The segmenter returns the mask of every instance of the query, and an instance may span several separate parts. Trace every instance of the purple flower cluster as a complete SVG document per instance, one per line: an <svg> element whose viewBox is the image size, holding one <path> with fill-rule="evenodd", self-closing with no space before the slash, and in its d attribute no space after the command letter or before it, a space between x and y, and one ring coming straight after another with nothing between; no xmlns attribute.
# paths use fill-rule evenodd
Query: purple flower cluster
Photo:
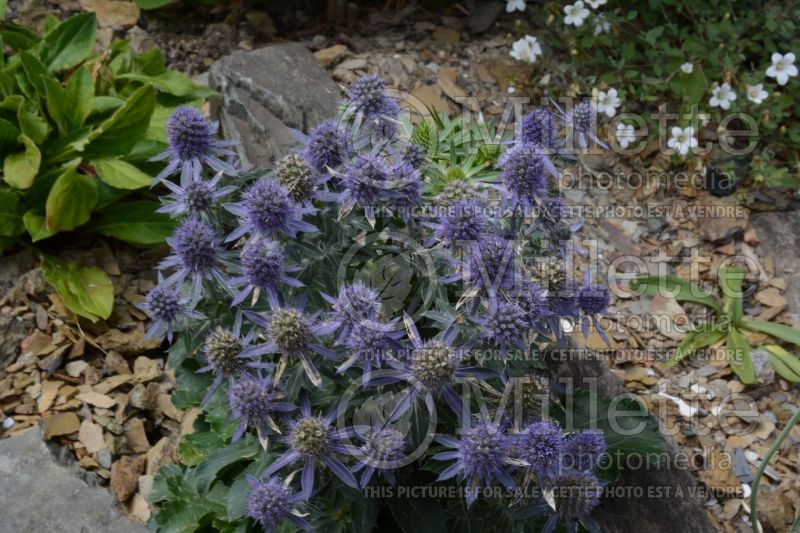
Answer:
<svg viewBox="0 0 800 533"><path fill-rule="evenodd" d="M307 134L295 133L303 148L279 158L272 172L245 173L233 160L229 144L215 140L217 127L192 108L180 108L168 120L169 164L154 182L163 182L170 193L160 211L183 217L167 243L173 252L160 264L159 282L141 307L154 319L147 336L172 340L174 330L202 340L195 353L210 381L202 405L216 408L219 398L228 401L233 441L254 433L273 459L258 477L250 477L246 515L269 532L287 520L306 530L312 528L298 508L332 478L356 490L379 478L392 484L412 445L402 423L422 405L445 404L460 423L470 424L470 407L456 391L460 381L505 379L507 369L472 365L469 352L476 347L528 351L545 335L558 335L559 319L583 317L585 328L610 306L610 293L587 278L581 286L567 278L560 256L530 272L518 239L535 231L563 230L566 209L562 201L549 194L549 178L557 173L549 157L556 152L556 118L546 110L535 110L523 118L519 140L497 161L498 172L479 184L469 168L427 153L424 146L396 139L403 134L398 101L387 94L385 82L376 76L364 76L349 89L341 116L318 125ZM480 419L459 436L437 435L436 440L449 449L433 455L436 460L455 461L443 469L438 480L458 479L467 489L467 505L473 505L482 487L498 484L509 489L534 478L546 489L601 486L594 474L607 448L602 432L581 432L565 436L555 423L531 417L521 434L513 434L504 422L492 422L482 408ZM436 264L454 269L443 281L463 283L463 297L450 307L450 286L442 287L418 328L411 316L366 282L328 284L333 278L305 271L321 272L341 256L351 238L359 240L373 228L383 241L391 232L416 231ZM398 400L387 420L342 429L337 423L337 377L344 375L364 388L389 387ZM556 497L556 520L581 521L600 500L568 494ZM514 208L512 216L487 215L492 207L541 207L540 222L523 220ZM380 281L379 263L396 251L387 247L363 271L372 284ZM429 219L415 213L415 208L431 200L445 208ZM232 321L209 312L230 305ZM441 180L434 185L425 163L435 166ZM300 473L299 492L293 490L295 470ZM580 113L571 115L574 125L586 120ZM366 214L366 221L349 215L354 211ZM180 172L178 184L167 179ZM409 298L422 299L415 289Z"/></svg>

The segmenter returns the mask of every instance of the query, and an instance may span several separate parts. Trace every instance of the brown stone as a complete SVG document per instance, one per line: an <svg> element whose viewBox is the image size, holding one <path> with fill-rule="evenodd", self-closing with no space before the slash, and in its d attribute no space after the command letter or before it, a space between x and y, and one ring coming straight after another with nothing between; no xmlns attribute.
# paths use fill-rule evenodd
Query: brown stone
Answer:
<svg viewBox="0 0 800 533"><path fill-rule="evenodd" d="M125 502L135 493L138 487L138 478L143 473L146 462L145 455L139 455L137 456L124 456L112 464L111 470L110 485L111 490L120 502Z"/></svg>
<svg viewBox="0 0 800 533"><path fill-rule="evenodd" d="M68 412L70 413L60 413L45 419L44 437L47 440L57 436L69 435L78 432L80 425L80 421L75 413Z"/></svg>

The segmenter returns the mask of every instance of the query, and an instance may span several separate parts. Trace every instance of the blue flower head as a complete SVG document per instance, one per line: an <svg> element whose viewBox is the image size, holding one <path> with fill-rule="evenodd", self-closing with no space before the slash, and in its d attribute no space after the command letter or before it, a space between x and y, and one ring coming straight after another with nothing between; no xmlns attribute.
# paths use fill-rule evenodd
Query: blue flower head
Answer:
<svg viewBox="0 0 800 533"><path fill-rule="evenodd" d="M437 460L457 459L455 463L444 470L438 478L439 481L449 479L458 474L471 490L467 492L467 503L470 507L477 497L480 486L491 486L494 481L498 481L508 489L513 490L515 485L510 473L512 446L512 438L506 435L502 426L482 419L463 434L460 440L440 436L435 438L441 443L456 450L437 453L433 458Z"/></svg>
<svg viewBox="0 0 800 533"><path fill-rule="evenodd" d="M226 204L225 208L242 219L242 224L226 238L226 242L234 241L247 233L252 233L267 236L283 233L294 238L298 232L314 232L318 229L302 220L303 216L314 211L313 207L299 206L292 201L286 188L275 180L265 179L257 182L245 191L242 202L231 204Z"/></svg>
<svg viewBox="0 0 800 533"><path fill-rule="evenodd" d="M234 143L215 140L218 127L216 123L212 123L198 110L191 107L181 106L173 112L167 120L166 128L169 147L167 151L155 157L152 161L170 160L167 166L154 178L153 183L157 184L169 176L179 172L181 176L181 184L185 186L191 181L200 179L202 175L202 166L206 165L216 172L220 172L230 175L237 175L234 167L223 161L218 157L234 155L228 147Z"/></svg>
<svg viewBox="0 0 800 533"><path fill-rule="evenodd" d="M518 458L528 463L528 470L543 479L547 477L556 469L563 450L564 440L559 426L549 421L540 421L532 423L525 428L516 446Z"/></svg>
<svg viewBox="0 0 800 533"><path fill-rule="evenodd" d="M356 454L358 462L351 471L355 473L363 470L360 480L361 487L366 487L377 469L381 477L393 484L394 480L393 471L400 466L399 462L405 457L406 440L404 434L391 427L380 427L378 428L368 428L361 431L356 427L356 431L362 439L363 443Z"/></svg>
<svg viewBox="0 0 800 533"><path fill-rule="evenodd" d="M303 530L312 530L311 525L299 516L295 508L296 504L305 499L301 494L293 494L287 483L277 478L259 479L247 474L247 480L250 486L250 490L247 500L247 510L246 515L254 520L268 533L272 533L282 521L287 520Z"/></svg>
<svg viewBox="0 0 800 533"><path fill-rule="evenodd" d="M505 187L516 201L525 205L533 205L539 199L546 197L548 192L548 183L547 176L550 163L542 152L541 146L531 143L517 144L504 154L501 164L502 168L501 179Z"/></svg>
<svg viewBox="0 0 800 533"><path fill-rule="evenodd" d="M565 443L562 460L562 466L566 468L587 471L592 471L598 466L606 451L606 442L602 431L587 431L589 430L576 433L569 436Z"/></svg>
<svg viewBox="0 0 800 533"><path fill-rule="evenodd" d="M347 151L347 139L336 121L329 120L321 123L311 130L306 141L304 156L314 169L319 172L327 172L327 168L336 168L343 162Z"/></svg>
<svg viewBox="0 0 800 533"><path fill-rule="evenodd" d="M282 401L284 392L272 380L270 376L254 375L245 372L241 378L231 384L228 393L232 419L239 421L239 425L233 436L233 441L237 441L244 433L248 427L255 427L261 434L265 434L269 426L276 427L276 423L272 419L272 414L294 410L295 406Z"/></svg>
<svg viewBox="0 0 800 533"><path fill-rule="evenodd" d="M488 222L485 216L482 204L474 200L462 199L446 206L442 206L439 219L434 228L437 239L449 246L455 246L459 243L476 240L488 229Z"/></svg>
<svg viewBox="0 0 800 533"><path fill-rule="evenodd" d="M555 117L547 110L542 108L538 108L533 110L522 118L521 124L520 141L523 143L531 143L545 149L553 149L555 145L556 129Z"/></svg>

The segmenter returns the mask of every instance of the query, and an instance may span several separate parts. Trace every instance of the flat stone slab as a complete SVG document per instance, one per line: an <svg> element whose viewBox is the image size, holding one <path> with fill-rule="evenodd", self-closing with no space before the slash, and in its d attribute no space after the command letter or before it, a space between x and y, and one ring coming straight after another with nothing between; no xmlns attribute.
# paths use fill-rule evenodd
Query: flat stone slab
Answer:
<svg viewBox="0 0 800 533"><path fill-rule="evenodd" d="M268 166L275 160L300 145L289 132L289 127L307 133L310 128L336 114L341 91L307 48L297 42L267 46L250 52L238 51L222 58L210 68L209 85L221 94L211 109L219 120L225 138L239 143L237 150L244 163L253 166Z"/></svg>
<svg viewBox="0 0 800 533"><path fill-rule="evenodd" d="M32 429L0 442L0 531L7 533L49 532L54 533L143 533L148 530L142 525L134 523L124 516L115 498L103 487L89 485L77 475L77 467L72 468L60 464L42 440L38 430Z"/></svg>
<svg viewBox="0 0 800 533"><path fill-rule="evenodd" d="M783 294L788 304L786 315L791 321L794 328L800 328L800 231L800 211L753 213L750 217L751 224L756 229L762 254L773 258L775 267L775 274L785 279L788 284Z"/></svg>

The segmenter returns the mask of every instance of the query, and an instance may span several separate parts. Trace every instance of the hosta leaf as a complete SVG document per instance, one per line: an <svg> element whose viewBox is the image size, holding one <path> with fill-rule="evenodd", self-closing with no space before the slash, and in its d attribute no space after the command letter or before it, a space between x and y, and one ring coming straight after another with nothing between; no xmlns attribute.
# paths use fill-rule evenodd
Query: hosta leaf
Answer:
<svg viewBox="0 0 800 533"><path fill-rule="evenodd" d="M50 70L57 72L74 66L85 60L91 53L95 44L96 18L94 13L82 13L69 18L54 28L45 35L40 45L40 50L42 61Z"/></svg>
<svg viewBox="0 0 800 533"><path fill-rule="evenodd" d="M91 164L95 169L99 178L107 184L120 189L137 189L148 186L152 181L152 177L131 164L119 159L110 158L92 159Z"/></svg>
<svg viewBox="0 0 800 533"><path fill-rule="evenodd" d="M175 223L168 215L155 212L160 203L152 201L136 201L118 205L114 205L100 211L100 217L97 222L93 224L93 230L107 236L113 237L137 245L153 245L161 243L172 233L175 227Z"/></svg>
<svg viewBox="0 0 800 533"><path fill-rule="evenodd" d="M89 135L89 143L85 149L86 157L101 157L127 154L147 130L156 100L154 87L147 85L138 89L128 98L123 106L119 108L95 130Z"/></svg>
<svg viewBox="0 0 800 533"><path fill-rule="evenodd" d="M38 148L34 142L24 134L20 134L18 139L24 144L24 151L6 156L3 164L4 180L10 185L19 189L28 189L32 185L41 165L41 155Z"/></svg>
<svg viewBox="0 0 800 533"><path fill-rule="evenodd" d="M756 382L751 355L751 349L743 335L735 328L731 328L728 334L727 341L727 355L728 361L732 368L739 378L744 384L752 384Z"/></svg>
<svg viewBox="0 0 800 533"><path fill-rule="evenodd" d="M56 257L42 255L42 268L45 279L53 286L64 303L71 311L94 322L100 319L108 318L112 312L114 291L111 281L101 269L94 267L81 267L74 263L68 263Z"/></svg>
<svg viewBox="0 0 800 533"><path fill-rule="evenodd" d="M94 178L78 173L76 167L71 167L58 177L48 195L46 202L46 220L48 229L55 231L66 231L74 229L88 221L92 210L96 204L99 196L97 183Z"/></svg>

